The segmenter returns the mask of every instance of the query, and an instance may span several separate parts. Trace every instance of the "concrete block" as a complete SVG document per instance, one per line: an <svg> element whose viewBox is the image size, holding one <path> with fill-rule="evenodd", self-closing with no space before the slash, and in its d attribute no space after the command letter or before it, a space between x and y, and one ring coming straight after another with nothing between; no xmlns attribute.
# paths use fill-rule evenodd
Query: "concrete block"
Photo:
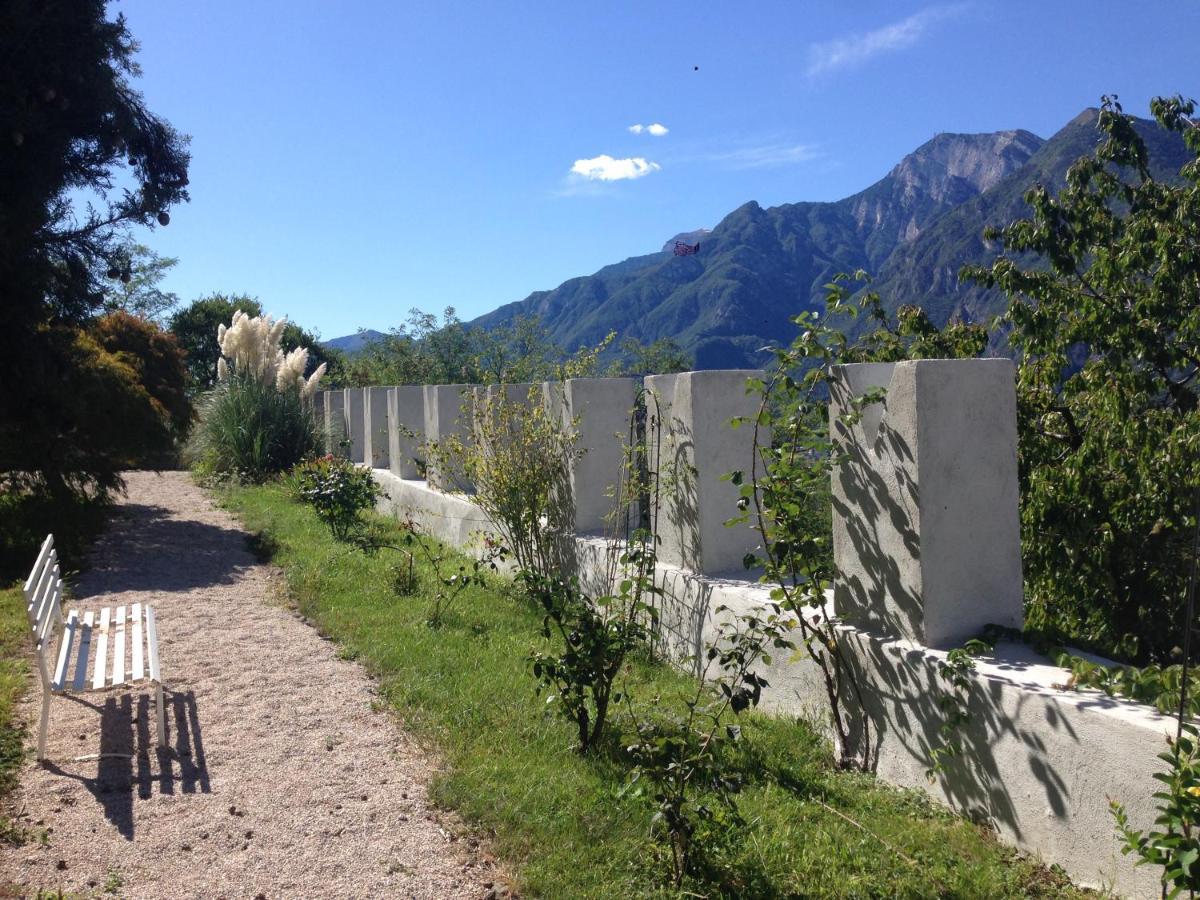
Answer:
<svg viewBox="0 0 1200 900"><path fill-rule="evenodd" d="M364 462L374 468L389 468L389 452L388 395L389 387L365 387L363 393L364 428L363 432Z"/></svg>
<svg viewBox="0 0 1200 900"><path fill-rule="evenodd" d="M631 420L637 400L639 380L634 378L582 378L568 380L564 383L545 383L543 390L548 408L558 411L562 422L575 432L575 449L581 453L571 460L569 470L570 503L573 510L574 528L576 532L598 532L610 530L618 524L610 520L622 500L619 496L625 471L626 449L631 443Z"/></svg>
<svg viewBox="0 0 1200 900"><path fill-rule="evenodd" d="M346 456L346 451L343 445L346 435L344 404L345 393L342 389L324 391L324 406L325 446L326 452L340 456Z"/></svg>
<svg viewBox="0 0 1200 900"><path fill-rule="evenodd" d="M352 462L361 463L365 461L364 448L364 394L362 388L345 388L344 393L344 403L345 431L346 437L349 442L348 457Z"/></svg>
<svg viewBox="0 0 1200 900"><path fill-rule="evenodd" d="M721 477L736 470L750 472L754 434L752 428L731 428L730 421L736 417L756 414L759 398L746 392L746 380L764 375L760 370L713 370L647 377L647 441L650 471L658 471L657 507L652 507L651 516L660 539L659 560L702 574L743 571L743 558L760 544L758 532L748 524L728 528L725 523L738 514L739 488ZM769 441L771 436L760 434L760 440Z"/></svg>
<svg viewBox="0 0 1200 900"><path fill-rule="evenodd" d="M989 622L1019 629L1024 619L1018 507L1015 376L1012 362L1003 358L979 360L927 360L834 367L831 384L831 432L848 460L833 472L833 550L839 577L835 585L835 604L846 621L874 633L903 637L934 648L952 647L979 633ZM849 426L841 420L856 398L878 386L886 389L884 402L867 404L859 421Z"/></svg>
<svg viewBox="0 0 1200 900"><path fill-rule="evenodd" d="M423 477L418 461L425 461L425 434L424 387L419 385L404 385L390 388L387 393L389 462L390 471L401 478L414 479Z"/></svg>
<svg viewBox="0 0 1200 900"><path fill-rule="evenodd" d="M425 436L427 444L437 446L453 435L466 446L472 445L473 399L473 385L424 385ZM434 453L430 452L427 456L427 480L430 485L441 490L470 492L473 488L459 466L450 465L451 471L443 471Z"/></svg>

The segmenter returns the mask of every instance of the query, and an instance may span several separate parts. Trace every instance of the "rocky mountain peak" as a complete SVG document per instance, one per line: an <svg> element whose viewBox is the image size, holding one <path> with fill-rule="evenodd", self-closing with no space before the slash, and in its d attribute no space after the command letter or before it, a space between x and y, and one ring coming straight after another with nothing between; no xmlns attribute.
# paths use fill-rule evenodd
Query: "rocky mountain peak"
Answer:
<svg viewBox="0 0 1200 900"><path fill-rule="evenodd" d="M982 134L941 133L902 159L887 177L904 193L923 192L936 201L954 200L965 187L975 194L982 193L1025 164L1045 141L1024 129Z"/></svg>

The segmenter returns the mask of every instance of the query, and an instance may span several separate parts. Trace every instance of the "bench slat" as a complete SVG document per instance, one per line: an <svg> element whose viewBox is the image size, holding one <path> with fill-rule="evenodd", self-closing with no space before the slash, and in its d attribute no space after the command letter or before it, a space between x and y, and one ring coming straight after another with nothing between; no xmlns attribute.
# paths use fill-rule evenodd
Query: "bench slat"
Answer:
<svg viewBox="0 0 1200 900"><path fill-rule="evenodd" d="M71 609L64 627L58 660L52 685L52 690L61 691L65 685L68 666L70 659L72 646L78 624L78 612Z"/></svg>
<svg viewBox="0 0 1200 900"><path fill-rule="evenodd" d="M144 677L143 654L143 641L142 632L143 622L142 603L133 603L131 614L133 627L132 646L132 661L131 680L138 681Z"/></svg>
<svg viewBox="0 0 1200 900"><path fill-rule="evenodd" d="M47 592L42 617L39 621L38 629L35 634L39 644L44 644L53 630L54 625L61 619L61 603L63 595L63 584L58 572L58 568L56 565L53 570L54 581Z"/></svg>
<svg viewBox="0 0 1200 900"><path fill-rule="evenodd" d="M111 608L105 607L101 611L92 682L92 690L99 690L106 686L107 664L107 654Z"/></svg>
<svg viewBox="0 0 1200 900"><path fill-rule="evenodd" d="M73 685L75 691L82 691L85 685L94 619L93 611L87 611L84 616L81 632Z"/></svg>
<svg viewBox="0 0 1200 900"><path fill-rule="evenodd" d="M147 645L149 672L149 677L156 682L161 682L159 666L158 641L153 607L148 604L145 608L147 636Z"/></svg>
<svg viewBox="0 0 1200 900"><path fill-rule="evenodd" d="M57 564L55 563L46 568L35 584L32 594L28 596L29 603L30 617L39 640L44 636L48 617L52 607L53 601L52 595L55 584L60 580Z"/></svg>
<svg viewBox="0 0 1200 900"><path fill-rule="evenodd" d="M26 593L30 592L36 580L41 574L50 556L53 549L53 535L48 535L41 546L30 575L23 586Z"/></svg>
<svg viewBox="0 0 1200 900"><path fill-rule="evenodd" d="M126 630L125 621L126 609L123 604L116 609L114 650L112 670L112 685L116 686L125 682L124 669L126 646Z"/></svg>

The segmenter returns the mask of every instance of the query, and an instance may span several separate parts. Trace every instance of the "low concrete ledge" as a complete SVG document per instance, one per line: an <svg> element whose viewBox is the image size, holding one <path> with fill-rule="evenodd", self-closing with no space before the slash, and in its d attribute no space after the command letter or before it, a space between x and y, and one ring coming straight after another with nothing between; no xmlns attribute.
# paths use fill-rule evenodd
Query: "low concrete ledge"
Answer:
<svg viewBox="0 0 1200 900"><path fill-rule="evenodd" d="M487 516L466 495L444 493L429 487L424 480L403 479L388 470L374 469L373 475L383 494L376 505L377 512L403 520L412 520L426 533L459 549L470 549L478 545L480 533L495 535L495 530Z"/></svg>

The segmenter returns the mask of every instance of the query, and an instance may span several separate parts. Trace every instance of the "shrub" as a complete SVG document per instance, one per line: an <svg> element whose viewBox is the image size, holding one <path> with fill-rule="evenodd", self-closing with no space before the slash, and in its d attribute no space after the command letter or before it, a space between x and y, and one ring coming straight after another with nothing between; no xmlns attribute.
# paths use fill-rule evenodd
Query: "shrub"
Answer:
<svg viewBox="0 0 1200 900"><path fill-rule="evenodd" d="M310 412L296 391L280 391L252 377L233 376L209 392L201 399L199 423L191 452L197 469L205 474L234 475L253 481L261 481L273 474L285 471L319 450L319 442L315 424Z"/></svg>
<svg viewBox="0 0 1200 900"><path fill-rule="evenodd" d="M97 320L90 333L105 351L112 354L132 368L149 396L150 403L169 426L177 439L185 438L194 418L194 408L187 394L187 372L184 352L173 335L165 331L152 321L121 311L115 311Z"/></svg>
<svg viewBox="0 0 1200 900"><path fill-rule="evenodd" d="M201 400L199 425L191 453L198 469L205 474L236 475L255 482L291 468L318 449L318 437L310 399L326 369L323 363L306 379L308 350L299 347L286 354L279 345L287 320L273 320L270 316L252 317L237 310L230 325L217 328L222 355L218 361L218 384Z"/></svg>
<svg viewBox="0 0 1200 900"><path fill-rule="evenodd" d="M370 472L344 459L328 455L303 462L293 470L293 483L296 496L313 507L319 517L330 529L335 538L345 541L355 533L360 523L360 512L372 508L380 492Z"/></svg>
<svg viewBox="0 0 1200 900"><path fill-rule="evenodd" d="M1153 100L1151 109L1160 126L1183 135L1188 159L1176 178L1158 179L1150 169L1147 144L1113 97L1105 99L1098 121L1102 142L1092 156L1076 161L1057 196L1039 184L1025 195L1033 214L987 237L999 239L1005 251L990 268L968 267L966 276L987 287L1003 288L1011 300L1003 323L1018 359L1018 410L1023 561L1026 581L1026 624L1051 637L1138 664L1176 662L1193 525L1193 494L1200 486L1200 404L1196 384L1200 351L1200 264L1196 236L1200 228L1200 131L1192 121L1193 105L1178 98Z"/></svg>

